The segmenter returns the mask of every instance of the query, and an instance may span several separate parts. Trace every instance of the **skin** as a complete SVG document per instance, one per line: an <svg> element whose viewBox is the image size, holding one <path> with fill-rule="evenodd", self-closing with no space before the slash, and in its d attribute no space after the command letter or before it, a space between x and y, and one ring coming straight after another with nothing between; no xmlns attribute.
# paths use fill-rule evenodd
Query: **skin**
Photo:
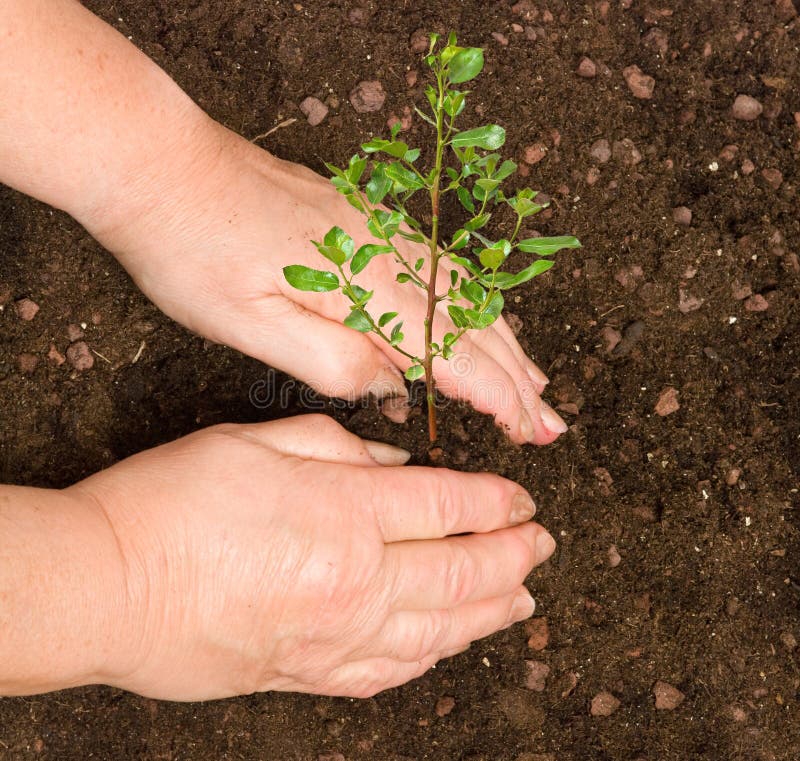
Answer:
<svg viewBox="0 0 800 761"><path fill-rule="evenodd" d="M130 458L61 492L0 485L0 694L24 694L100 682L163 699L196 700L274 689L363 697L417 677L437 661L532 613L534 603L522 584L529 571L553 552L554 542L543 528L529 521L534 505L522 487L496 476L401 466L408 453L354 437L328 418L305 416L275 423L211 428ZM324 393L348 398L404 395L401 356L340 324L347 307L339 295L302 294L286 285L280 270L288 263L319 264L309 242L337 223L363 243L369 240L361 217L318 175L262 151L205 116L161 70L109 27L72 0L10 0L0 5L0 180L70 213L118 258L144 292L170 316L196 331L286 371ZM464 361L435 367L439 388L493 415L514 442L548 443L567 427L539 398L547 379L524 353L504 321L462 342ZM393 265L382 256L367 269L363 286L376 289L376 309L401 311L413 345L425 310L423 294L395 283ZM438 316L437 333L449 328L445 315Z"/></svg>

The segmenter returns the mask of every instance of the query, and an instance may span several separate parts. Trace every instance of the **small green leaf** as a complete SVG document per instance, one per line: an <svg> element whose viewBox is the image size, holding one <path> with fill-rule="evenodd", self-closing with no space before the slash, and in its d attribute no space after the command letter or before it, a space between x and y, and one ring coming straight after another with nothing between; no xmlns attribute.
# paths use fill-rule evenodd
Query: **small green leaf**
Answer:
<svg viewBox="0 0 800 761"><path fill-rule="evenodd" d="M464 187L459 187L456 192L458 198L464 208L472 214L475 214L475 206L470 191Z"/></svg>
<svg viewBox="0 0 800 761"><path fill-rule="evenodd" d="M419 157L421 152L419 148L410 149L405 153L404 160L408 162L413 164Z"/></svg>
<svg viewBox="0 0 800 761"><path fill-rule="evenodd" d="M425 92L426 97L435 114L438 110L438 95L436 91L430 84L426 89Z"/></svg>
<svg viewBox="0 0 800 761"><path fill-rule="evenodd" d="M336 225L327 232L323 240L325 246L339 249L345 256L344 262L348 260L353 256L354 248L354 243L352 238L343 230Z"/></svg>
<svg viewBox="0 0 800 761"><path fill-rule="evenodd" d="M480 268L476 266L474 262L465 257L450 255L450 260L463 267L476 276L481 276L481 272Z"/></svg>
<svg viewBox="0 0 800 761"><path fill-rule="evenodd" d="M504 290L520 285L545 272L554 266L555 262L550 259L541 259L534 262L526 268L515 274L504 272L499 272L495 274L495 287Z"/></svg>
<svg viewBox="0 0 800 761"><path fill-rule="evenodd" d="M423 188L424 184L416 174L410 170L403 167L397 163L391 163L386 166L385 174L395 185L395 191L401 192L404 190L417 190Z"/></svg>
<svg viewBox="0 0 800 761"><path fill-rule="evenodd" d="M372 330L372 325L362 309L357 308L352 310L348 316L343 321L345 325L359 332L365 333Z"/></svg>
<svg viewBox="0 0 800 761"><path fill-rule="evenodd" d="M486 291L477 283L462 277L460 288L460 294L466 299L476 306L481 306L486 298Z"/></svg>
<svg viewBox="0 0 800 761"><path fill-rule="evenodd" d="M416 364L408 368L405 372L405 378L410 381L414 381L419 379L423 376L425 372L422 365Z"/></svg>
<svg viewBox="0 0 800 761"><path fill-rule="evenodd" d="M482 228L488 223L491 216L491 213L485 213L481 215L473 218L463 225L465 229L473 233Z"/></svg>
<svg viewBox="0 0 800 761"><path fill-rule="evenodd" d="M459 275L458 271L454 269L450 271L450 275L451 287L455 287L455 286L458 281Z"/></svg>
<svg viewBox="0 0 800 761"><path fill-rule="evenodd" d="M379 317L378 323L379 327L383 327L388 324L391 320L395 318L398 314L397 312L386 312Z"/></svg>
<svg viewBox="0 0 800 761"><path fill-rule="evenodd" d="M467 147L469 146L481 148L487 150L495 150L501 147L505 141L505 130L498 125L487 125L485 126L476 128L455 134L450 140L450 144L455 147Z"/></svg>
<svg viewBox="0 0 800 761"><path fill-rule="evenodd" d="M570 236L561 236L557 237L545 237L531 238L520 241L517 245L518 250L527 253L532 253L542 256L550 256L562 249L576 249L582 247L580 242L577 238Z"/></svg>
<svg viewBox="0 0 800 761"><path fill-rule="evenodd" d="M443 344L446 346L451 346L455 342L457 338L455 334L451 332L446 332L443 338Z"/></svg>
<svg viewBox="0 0 800 761"><path fill-rule="evenodd" d="M455 54L450 60L448 70L449 81L455 84L465 82L474 78L480 73L484 65L484 59L483 50L479 48L466 48Z"/></svg>
<svg viewBox="0 0 800 761"><path fill-rule="evenodd" d="M392 181L387 177L385 172L386 166L383 162L377 162L373 167L370 178L366 185L365 189L368 200L373 204L377 205L381 203L392 186Z"/></svg>
<svg viewBox="0 0 800 761"><path fill-rule="evenodd" d="M491 178L481 178L476 181L475 185L483 190L488 194L497 189L500 184L500 180L495 179Z"/></svg>
<svg viewBox="0 0 800 761"><path fill-rule="evenodd" d="M503 180L505 179L515 172L517 168L517 164L510 160L505 160L493 175L494 179Z"/></svg>
<svg viewBox="0 0 800 761"><path fill-rule="evenodd" d="M446 95L443 101L443 108L446 114L452 118L450 119L457 117L463 110L466 104L466 100L465 93L457 91L449 91Z"/></svg>
<svg viewBox="0 0 800 761"><path fill-rule="evenodd" d="M352 287L353 295L355 296L354 303L359 306L365 305L372 297L374 295L374 291L367 291L363 288L355 284Z"/></svg>
<svg viewBox="0 0 800 761"><path fill-rule="evenodd" d="M453 237L452 242L448 248L452 251L462 250L469 242L470 234L466 229L462 228L455 233Z"/></svg>
<svg viewBox="0 0 800 761"><path fill-rule="evenodd" d="M396 346L403 341L404 335L402 332L402 328L403 322L399 321L393 328L390 335L390 343L392 346Z"/></svg>
<svg viewBox="0 0 800 761"><path fill-rule="evenodd" d="M348 168L345 173L349 182L353 185L357 185L367 165L367 160L357 154L350 158Z"/></svg>
<svg viewBox="0 0 800 761"><path fill-rule="evenodd" d="M420 243L424 241L425 239L422 233L416 232L411 232L400 229L396 232L403 238L410 241Z"/></svg>
<svg viewBox="0 0 800 761"><path fill-rule="evenodd" d="M350 266L352 275L359 274L375 256L383 254L394 253L396 249L391 245L365 244L359 248L353 257Z"/></svg>
<svg viewBox="0 0 800 761"><path fill-rule="evenodd" d="M340 285L338 276L335 273L327 271L322 271L299 265L290 265L283 268L284 277L290 285L299 290L317 292L327 292L337 289Z"/></svg>
<svg viewBox="0 0 800 761"><path fill-rule="evenodd" d="M367 222L367 226L371 233L377 237L382 238L391 238L396 233L399 226L403 220L403 216L398 211L392 211L376 210Z"/></svg>
<svg viewBox="0 0 800 761"><path fill-rule="evenodd" d="M461 328L469 327L469 321L466 316L464 308L456 305L450 304L447 308L450 317L456 327Z"/></svg>
<svg viewBox="0 0 800 761"><path fill-rule="evenodd" d="M424 265L425 261L424 257L419 257L421 258L417 259L414 265L414 269L417 273L421 270Z"/></svg>
<svg viewBox="0 0 800 761"><path fill-rule="evenodd" d="M359 197L352 193L348 193L345 197L349 204L362 213L367 213L362 202Z"/></svg>
<svg viewBox="0 0 800 761"><path fill-rule="evenodd" d="M495 270L502 265L505 260L502 250L495 248L489 248L481 251L479 255L479 259L482 266L488 269Z"/></svg>
<svg viewBox="0 0 800 761"><path fill-rule="evenodd" d="M399 283L406 283L412 280L411 275L405 272L397 273L396 280Z"/></svg>
<svg viewBox="0 0 800 761"><path fill-rule="evenodd" d="M383 149L392 142L381 138L372 138L371 140L361 145L361 148L364 152L369 154L383 150Z"/></svg>

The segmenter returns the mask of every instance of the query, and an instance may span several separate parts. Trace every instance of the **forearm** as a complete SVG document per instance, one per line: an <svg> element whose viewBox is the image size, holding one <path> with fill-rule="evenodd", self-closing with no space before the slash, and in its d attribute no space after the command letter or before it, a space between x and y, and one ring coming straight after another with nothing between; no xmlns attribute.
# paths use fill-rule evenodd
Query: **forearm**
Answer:
<svg viewBox="0 0 800 761"><path fill-rule="evenodd" d="M105 666L114 654L116 628L121 628L125 599L124 571L113 532L99 506L79 500L68 492L0 485L0 695L32 694L103 681Z"/></svg>
<svg viewBox="0 0 800 761"><path fill-rule="evenodd" d="M94 232L124 221L125 216L144 212L143 204L154 204L176 192L175 183L183 183L198 159L197 151L214 151L213 141L196 139L196 132L210 131L211 121L165 73L122 36L73 0L6 0L0 4L0 180L51 205L64 209Z"/></svg>

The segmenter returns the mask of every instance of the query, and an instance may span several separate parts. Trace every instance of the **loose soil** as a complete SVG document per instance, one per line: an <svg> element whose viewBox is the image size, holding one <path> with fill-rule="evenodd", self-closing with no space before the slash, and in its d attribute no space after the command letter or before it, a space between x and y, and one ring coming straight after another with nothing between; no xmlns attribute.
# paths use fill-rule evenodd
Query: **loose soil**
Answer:
<svg viewBox="0 0 800 761"><path fill-rule="evenodd" d="M508 128L508 152L540 158L525 181L553 196L552 215L536 220L543 234L576 233L585 249L559 254L557 268L522 289L508 307L521 321L520 340L553 378L547 396L572 424L569 433L547 449L514 448L485 417L453 404L442 415L446 465L499 472L524 484L537 498L540 519L560 541L555 557L528 579L538 602L536 626L519 625L480 643L411 684L362 701L271 693L196 705L160 703L103 687L0 702L0 759L346 759L510 761L797 760L800 756L800 592L798 502L800 443L798 155L800 151L800 24L790 3L767 0L646 0L497 2L285 0L86 0L88 5L154 58L214 117L250 138L293 116L297 120L261 141L278 155L322 170L322 160L345 161L360 140L384 129L389 113L422 101L423 71L408 42L414 31L457 29L466 43L487 47L487 68L475 87L467 117L474 126L489 117ZM262 409L250 401L250 388L261 379L276 385L287 379L227 348L206 343L165 318L141 295L118 265L69 218L7 189L0 190L0 406L0 480L20 484L61 487L135 452L219 421L255 421L301 412L296 389L285 404ZM424 415L398 428L372 410L322 406L355 432L425 452ZM85 372L47 360L51 344L65 354L68 325L82 323L95 365ZM356 82L379 79L389 95L382 111L359 116L347 100ZM622 73L632 64L656 80L652 99L635 99ZM297 105L309 95L325 100L331 111L318 127L309 127ZM753 121L734 120L730 109L739 93L757 98L764 112ZM32 321L21 321L12 302L26 297L41 307ZM603 164L589 152L597 140L608 139L613 156ZM584 55L597 65L593 79L575 73ZM426 127L416 119L408 140L425 141ZM409 89L408 70L419 70L421 83Z"/></svg>

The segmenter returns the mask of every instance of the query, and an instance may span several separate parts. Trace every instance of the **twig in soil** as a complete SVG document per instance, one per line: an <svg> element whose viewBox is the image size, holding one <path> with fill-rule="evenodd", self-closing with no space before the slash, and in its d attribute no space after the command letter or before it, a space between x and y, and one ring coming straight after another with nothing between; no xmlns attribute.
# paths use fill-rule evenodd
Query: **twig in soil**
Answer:
<svg viewBox="0 0 800 761"><path fill-rule="evenodd" d="M132 359L130 364L136 364L140 358L147 343L143 340L140 345L136 353Z"/></svg>
<svg viewBox="0 0 800 761"><path fill-rule="evenodd" d="M91 349L92 352L101 359L105 361L106 363L111 364L112 364L111 360L110 360L102 354L94 349Z"/></svg>
<svg viewBox="0 0 800 761"><path fill-rule="evenodd" d="M278 130L289 126L298 120L295 118L289 118L279 123L272 128L266 132L255 137L250 140L251 143L256 143L256 142L269 136Z"/></svg>
<svg viewBox="0 0 800 761"><path fill-rule="evenodd" d="M604 313L600 315L601 318L606 316L611 313L625 306L625 304L619 304L610 309Z"/></svg>

